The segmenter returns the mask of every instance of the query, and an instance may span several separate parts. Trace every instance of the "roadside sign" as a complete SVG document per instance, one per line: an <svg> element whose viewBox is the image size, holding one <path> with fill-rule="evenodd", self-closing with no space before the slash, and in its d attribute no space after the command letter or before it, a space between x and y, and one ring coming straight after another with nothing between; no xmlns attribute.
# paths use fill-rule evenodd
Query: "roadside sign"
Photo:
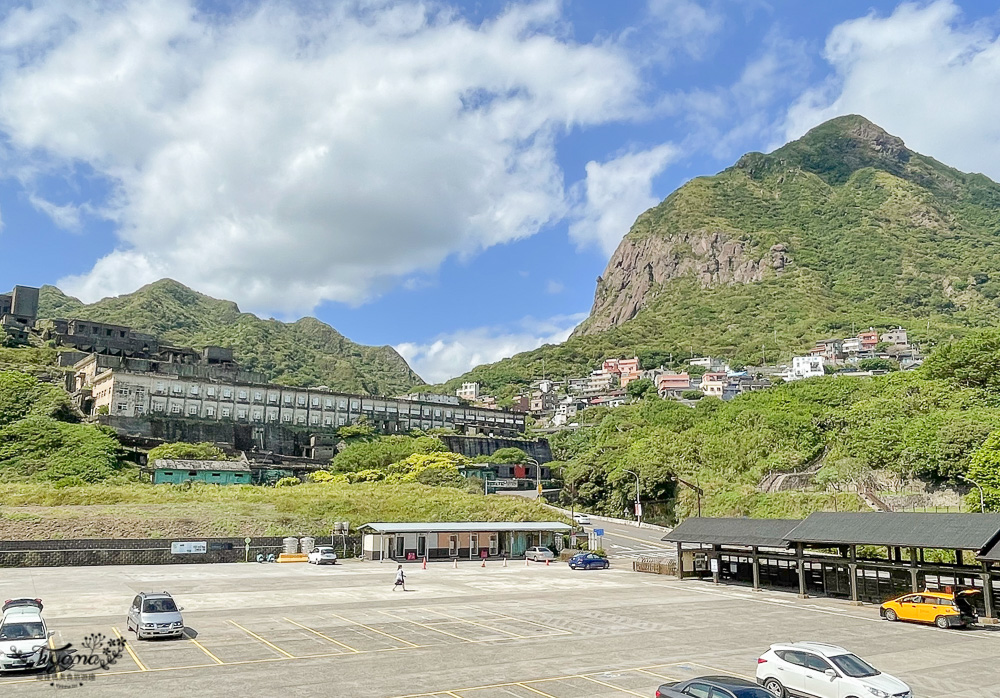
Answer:
<svg viewBox="0 0 1000 698"><path fill-rule="evenodd" d="M252 540L250 537L246 537L244 540L245 544L250 544Z"/></svg>
<svg viewBox="0 0 1000 698"><path fill-rule="evenodd" d="M710 558L710 569L713 575L717 575L719 572L719 560L716 558Z"/></svg>
<svg viewBox="0 0 1000 698"><path fill-rule="evenodd" d="M192 554L207 553L207 542L171 542L171 554Z"/></svg>
<svg viewBox="0 0 1000 698"><path fill-rule="evenodd" d="M604 535L604 529L598 529L594 528L593 532L596 536L601 537Z"/></svg>

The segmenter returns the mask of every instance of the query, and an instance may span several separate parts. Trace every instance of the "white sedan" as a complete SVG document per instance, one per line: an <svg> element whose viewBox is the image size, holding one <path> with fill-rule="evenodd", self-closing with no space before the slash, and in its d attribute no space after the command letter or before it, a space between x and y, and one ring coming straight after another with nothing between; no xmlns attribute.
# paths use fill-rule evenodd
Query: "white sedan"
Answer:
<svg viewBox="0 0 1000 698"><path fill-rule="evenodd" d="M591 522L588 515L581 513L574 513L573 518L575 523L582 526L591 525Z"/></svg>
<svg viewBox="0 0 1000 698"><path fill-rule="evenodd" d="M527 560L536 561L550 561L555 559L555 555L548 547L540 546L526 548L525 556Z"/></svg>
<svg viewBox="0 0 1000 698"><path fill-rule="evenodd" d="M336 564L337 560L337 555L333 548L324 546L315 548L312 552L308 553L308 562L312 564Z"/></svg>

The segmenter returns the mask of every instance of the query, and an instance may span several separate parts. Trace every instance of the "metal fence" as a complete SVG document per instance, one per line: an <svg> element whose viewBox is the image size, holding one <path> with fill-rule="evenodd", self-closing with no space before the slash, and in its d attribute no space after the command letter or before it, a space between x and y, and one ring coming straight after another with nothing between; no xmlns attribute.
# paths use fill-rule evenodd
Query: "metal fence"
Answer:
<svg viewBox="0 0 1000 698"><path fill-rule="evenodd" d="M677 564L675 559L641 558L633 561L633 571L665 575L676 575L677 571Z"/></svg>

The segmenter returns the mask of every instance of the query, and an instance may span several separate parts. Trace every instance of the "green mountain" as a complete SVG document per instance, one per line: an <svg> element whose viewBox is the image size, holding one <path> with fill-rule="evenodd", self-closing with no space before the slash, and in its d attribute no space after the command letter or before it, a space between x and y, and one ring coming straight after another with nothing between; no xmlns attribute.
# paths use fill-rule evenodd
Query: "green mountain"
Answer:
<svg viewBox="0 0 1000 698"><path fill-rule="evenodd" d="M73 317L126 325L136 330L156 334L164 341L183 346L221 345L233 347L238 361L247 369L264 373L273 381L292 385L311 386L325 385L336 390L373 394L399 394L423 382L391 346L373 347L360 345L350 341L331 327L314 318L304 318L292 323L261 319L252 314L241 312L235 303L208 297L172 280L165 279L141 288L135 292L86 305L50 285L40 289L40 318Z"/></svg>
<svg viewBox="0 0 1000 698"><path fill-rule="evenodd" d="M490 390L506 396L544 370L551 378L586 373L605 355L687 356L711 353L748 365L785 358L828 336L848 336L853 330L902 324L924 348L975 328L1000 324L1000 187L984 175L963 173L906 148L903 141L858 115L835 118L769 154L749 153L720 174L692 179L638 218L599 277L592 312L565 344L540 348L470 372L445 384L450 388L466 380L480 380Z"/></svg>

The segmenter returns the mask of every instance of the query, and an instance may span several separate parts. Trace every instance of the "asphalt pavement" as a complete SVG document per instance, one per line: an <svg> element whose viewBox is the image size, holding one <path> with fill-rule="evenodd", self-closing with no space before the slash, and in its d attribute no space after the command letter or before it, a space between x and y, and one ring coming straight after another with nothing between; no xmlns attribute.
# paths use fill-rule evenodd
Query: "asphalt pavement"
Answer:
<svg viewBox="0 0 1000 698"><path fill-rule="evenodd" d="M604 530L603 547L608 556L613 559L665 558L676 559L676 546L671 543L666 543L661 540L665 534L664 530L647 525L639 526L599 520L593 517L589 526L584 526L588 533L594 529Z"/></svg>

